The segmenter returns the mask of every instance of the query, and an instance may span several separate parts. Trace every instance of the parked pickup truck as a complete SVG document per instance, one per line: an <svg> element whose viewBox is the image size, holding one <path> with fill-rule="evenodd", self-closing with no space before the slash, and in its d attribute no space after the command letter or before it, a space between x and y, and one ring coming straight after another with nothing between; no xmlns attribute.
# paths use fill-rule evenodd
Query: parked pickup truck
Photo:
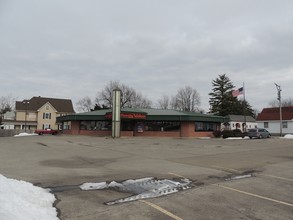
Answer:
<svg viewBox="0 0 293 220"><path fill-rule="evenodd" d="M58 130L48 129L39 129L35 130L35 133L41 135L46 134L50 134L54 135L58 134Z"/></svg>

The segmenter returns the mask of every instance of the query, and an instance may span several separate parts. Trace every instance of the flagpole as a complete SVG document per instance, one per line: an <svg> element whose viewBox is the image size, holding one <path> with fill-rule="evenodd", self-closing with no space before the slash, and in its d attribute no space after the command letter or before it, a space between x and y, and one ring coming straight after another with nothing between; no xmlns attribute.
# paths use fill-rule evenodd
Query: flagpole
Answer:
<svg viewBox="0 0 293 220"><path fill-rule="evenodd" d="M244 100L243 105L244 110L243 108L244 112L244 132L246 132L247 125L246 124L246 98L245 93L246 91L244 81L243 84L243 96Z"/></svg>

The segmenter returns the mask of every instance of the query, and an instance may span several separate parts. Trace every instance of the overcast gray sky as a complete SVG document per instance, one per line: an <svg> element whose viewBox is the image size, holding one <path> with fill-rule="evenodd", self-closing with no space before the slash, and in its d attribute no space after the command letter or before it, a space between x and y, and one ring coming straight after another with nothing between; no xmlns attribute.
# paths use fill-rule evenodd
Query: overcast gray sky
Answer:
<svg viewBox="0 0 293 220"><path fill-rule="evenodd" d="M209 94L212 89L212 81L225 72L237 89L245 83L246 99L253 107L260 110L277 97L277 93L274 83L281 85L283 98L293 98L293 0L287 0L129 0L0 0L0 73L1 79L0 96L12 94L20 100L38 96L72 99L74 103L84 96L94 97L111 80L117 80L137 90L155 103L164 95L175 95L178 89L188 85L196 89L201 96L202 108L208 111Z"/></svg>

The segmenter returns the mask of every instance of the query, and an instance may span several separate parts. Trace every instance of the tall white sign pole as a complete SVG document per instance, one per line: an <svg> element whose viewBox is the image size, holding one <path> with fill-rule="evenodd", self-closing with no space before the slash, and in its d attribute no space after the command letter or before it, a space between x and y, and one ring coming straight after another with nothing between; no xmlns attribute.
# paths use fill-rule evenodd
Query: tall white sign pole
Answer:
<svg viewBox="0 0 293 220"><path fill-rule="evenodd" d="M114 90L113 91L113 98L112 115L112 137L115 138L119 138L120 136L121 118L120 114L121 112L121 90L117 89L116 89Z"/></svg>

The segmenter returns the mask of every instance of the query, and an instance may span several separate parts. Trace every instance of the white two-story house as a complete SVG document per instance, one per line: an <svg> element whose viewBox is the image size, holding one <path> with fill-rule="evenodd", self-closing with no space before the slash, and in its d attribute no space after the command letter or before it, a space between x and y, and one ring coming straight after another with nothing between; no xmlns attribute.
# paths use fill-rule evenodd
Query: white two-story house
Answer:
<svg viewBox="0 0 293 220"><path fill-rule="evenodd" d="M16 101L15 112L15 129L24 130L31 130L51 128L52 129L59 129L59 125L56 121L56 117L75 113L73 108L72 101L68 99L61 99L41 97L32 97L31 99L20 101Z"/></svg>

